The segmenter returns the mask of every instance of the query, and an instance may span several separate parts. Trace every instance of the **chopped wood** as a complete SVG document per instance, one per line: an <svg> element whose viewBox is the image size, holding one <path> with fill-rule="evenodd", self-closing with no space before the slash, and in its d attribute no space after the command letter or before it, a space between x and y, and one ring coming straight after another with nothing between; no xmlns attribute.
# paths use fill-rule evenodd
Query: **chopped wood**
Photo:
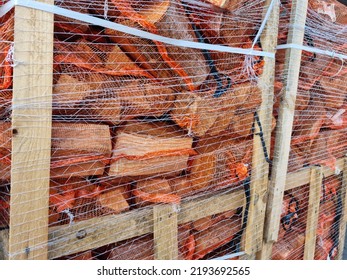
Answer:
<svg viewBox="0 0 347 280"><path fill-rule="evenodd" d="M188 156L196 154L192 148L192 139L174 127L161 123L131 123L120 129L117 132L115 147L113 152L109 175L118 177L127 176L160 175L158 174L169 175L175 175L187 168Z"/></svg>

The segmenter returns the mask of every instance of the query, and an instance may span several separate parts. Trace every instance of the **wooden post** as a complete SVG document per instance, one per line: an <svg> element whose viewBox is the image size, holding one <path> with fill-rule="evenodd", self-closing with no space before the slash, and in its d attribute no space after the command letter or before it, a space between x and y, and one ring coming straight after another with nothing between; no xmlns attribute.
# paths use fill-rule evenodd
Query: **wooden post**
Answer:
<svg viewBox="0 0 347 280"><path fill-rule="evenodd" d="M178 226L177 211L175 211L175 205L158 205L153 208L153 212L154 226L153 230L154 236L154 244L155 260L178 260Z"/></svg>
<svg viewBox="0 0 347 280"><path fill-rule="evenodd" d="M260 250L262 245L267 193L269 168L269 165L264 156L262 144L260 137L255 134L261 132L255 121L255 133L253 143L252 174L251 172L251 199L247 227L245 233L245 251L247 255L251 255ZM264 60L265 63L264 70L259 82L262 92L262 103L258 111L259 120L262 125L263 135L268 154L270 150L272 119L272 114L274 90L275 62L274 58L265 57ZM275 3L261 38L261 42L263 51L274 53L277 44L277 40L279 17L279 2ZM268 7L272 1L267 0L264 6ZM268 10L264 9L264 16Z"/></svg>
<svg viewBox="0 0 347 280"><path fill-rule="evenodd" d="M264 239L265 243L259 257L262 259L268 259L271 257L272 245L274 241L277 241L279 228L280 218L288 164L291 137L297 90L298 86L302 50L289 48L286 53L285 69L287 69L287 78L284 85L284 92L280 107L279 114L277 122L276 137L274 152L274 156L270 182L269 183L269 191L267 204L266 217L264 232ZM307 12L308 0L293 0L292 5L291 20L287 43L302 45L304 36L306 17ZM269 248L264 248L265 245Z"/></svg>
<svg viewBox="0 0 347 280"><path fill-rule="evenodd" d="M347 156L345 156L344 160L344 164L342 178L342 183L340 195L341 195L342 203L342 207L341 212L342 214L340 222L340 227L339 231L340 235L339 238L338 257L337 257L340 261L342 258L344 249L346 233L347 213L347 193L346 195L347 189Z"/></svg>
<svg viewBox="0 0 347 280"><path fill-rule="evenodd" d="M319 215L319 211L321 190L323 175L322 171L322 167L312 167L311 170L310 186L309 191L309 201L307 217L307 221L305 235L305 243L304 256L304 260L313 260L314 258L317 232L317 228Z"/></svg>
<svg viewBox="0 0 347 280"><path fill-rule="evenodd" d="M14 68L13 77L12 148L10 218L9 243L9 259L47 259L48 218L51 141L52 90L53 36L53 14L19 6L15 6L14 42L14 59L17 64ZM53 4L54 0L40 0L46 3Z"/></svg>

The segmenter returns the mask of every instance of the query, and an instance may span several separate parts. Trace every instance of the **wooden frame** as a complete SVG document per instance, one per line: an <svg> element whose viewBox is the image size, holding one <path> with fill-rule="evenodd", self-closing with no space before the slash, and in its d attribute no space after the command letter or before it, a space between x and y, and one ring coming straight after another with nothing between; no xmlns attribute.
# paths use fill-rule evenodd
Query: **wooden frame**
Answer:
<svg viewBox="0 0 347 280"><path fill-rule="evenodd" d="M335 171L328 167L314 166L307 167L287 175L285 186L285 191L293 190L309 183L309 197L306 230L305 237L304 260L314 260L317 226L319 215L320 201L323 176L328 177L336 174ZM347 161L346 157L337 160L336 165L337 170L343 170L341 190L338 195L341 195L342 203L342 207L341 211L342 215L340 222L339 237L339 246L337 259L342 259L342 257L344 246L347 216L347 209L346 211L347 201L346 191L347 185ZM268 243L264 243L265 248L262 249L269 254L272 252L265 251L269 248L272 250L272 243L270 247ZM270 259L271 255L267 258Z"/></svg>
<svg viewBox="0 0 347 280"><path fill-rule="evenodd" d="M251 256L261 249L265 216L269 169L269 163L266 161L260 136L258 134L260 130L257 124L255 126L253 145L252 170L251 179L251 199L249 212L248 223L245 234L245 250L246 254ZM272 123L272 114L274 90L275 66L275 58L264 57L265 64L264 71L259 83L262 90L262 103L257 112L262 126L262 130L266 148L268 153L270 152L271 133ZM264 51L270 52L274 52L277 45L277 41L279 18L279 2L275 2L264 31L260 39ZM264 6L269 6L272 1L267 0ZM265 10L263 18L266 12Z"/></svg>
<svg viewBox="0 0 347 280"><path fill-rule="evenodd" d="M312 166L310 171L309 194L309 200L305 236L304 260L312 260L314 259L316 240L316 234L319 216L320 198L323 176L322 167Z"/></svg>
<svg viewBox="0 0 347 280"><path fill-rule="evenodd" d="M51 137L53 62L53 14L48 13L19 6L15 6L14 45L14 56L16 60L22 62L14 67L13 76L12 126L11 183L9 246L9 259L47 259L48 223L48 208L50 175ZM53 4L54 0L42 0L41 2Z"/></svg>
<svg viewBox="0 0 347 280"><path fill-rule="evenodd" d="M283 87L284 92L279 111L279 114L277 122L276 137L274 151L274 156L272 170L268 190L268 198L266 212L266 218L264 228L264 243L261 250L258 254L258 259L270 259L271 255L273 242L277 241L280 221L280 216L285 185L288 164L290 144L295 107L296 97L298 86L302 51L298 49L288 48L286 54L285 69L288 69L287 78ZM308 4L308 0L292 0L292 6L291 19L287 43L302 45L303 43L306 18Z"/></svg>
<svg viewBox="0 0 347 280"><path fill-rule="evenodd" d="M343 162L343 168L341 192L340 193L342 202L341 217L339 232L339 241L338 254L337 259L341 260L343 256L346 234L347 213L347 155L346 155Z"/></svg>
<svg viewBox="0 0 347 280"><path fill-rule="evenodd" d="M13 136L11 182L11 198L10 229L0 231L0 258L19 259L52 259L113 243L149 233L153 233L155 237L155 259L178 259L177 234L178 225L197 220L201 218L246 206L244 190L227 190L183 201L179 209L172 205L158 205L121 214L95 218L70 225L48 228L48 213L51 123L53 40L53 14L17 6L15 10L18 17L15 24L15 59L22 62L14 68L13 107ZM287 49L286 67L289 69L286 90L279 115L275 154L280 155L274 159L271 180L268 179L270 165L265 161L262 144L258 136L254 136L253 148L251 188L251 200L248 223L244 236L245 259L254 259L256 252L260 251L256 257L269 260L273 242L277 239L280 211L284 191L310 183L310 195L308 219L308 228L312 231L306 236L305 259L313 259L319 204L319 190L323 172L327 177L334 172L324 167L311 167L286 175L288 161L290 136L293 118L300 65L301 50ZM265 58L265 67L261 82L263 101L258 113L263 130L266 147L269 153L271 132L272 116L269 112L273 105L273 87L275 59ZM307 0L303 1L293 0L292 27L290 31L288 43L302 44L306 14L301 12L307 8ZM273 52L276 47L279 7L276 3L261 39L263 51ZM343 186L341 194L345 202L340 227L340 245L339 256L341 258L347 219L347 201L346 197L347 177L347 159L339 159L336 164L343 172ZM32 170L32 162L38 163L36 170ZM40 0L51 5L54 0ZM32 43L32 32L34 32L36 41ZM30 99L27 95L28 84L30 88ZM48 79L39 79L43 73ZM260 133L256 124L254 133ZM41 107L34 107L40 103L45 105ZM32 153L33 148L39 152ZM22 214L31 212L30 216ZM272 1L266 0L267 5ZM31 32L24 32L29 28Z"/></svg>
<svg viewBox="0 0 347 280"><path fill-rule="evenodd" d="M72 254L128 239L150 233L154 233L157 238L155 240L155 256L159 259L173 259L177 258L177 225L183 224L200 219L204 217L236 209L245 205L245 195L243 190L226 190L216 193L183 201L179 209L172 205L158 205L136 210L121 214L93 218L70 225L60 226L49 228L48 257L50 259L58 258L65 255ZM0 241L6 242L7 229L0 232ZM173 231L168 235L167 230L163 231L162 228L169 226ZM167 249L169 243L173 249L169 253ZM6 256L6 252L1 253Z"/></svg>

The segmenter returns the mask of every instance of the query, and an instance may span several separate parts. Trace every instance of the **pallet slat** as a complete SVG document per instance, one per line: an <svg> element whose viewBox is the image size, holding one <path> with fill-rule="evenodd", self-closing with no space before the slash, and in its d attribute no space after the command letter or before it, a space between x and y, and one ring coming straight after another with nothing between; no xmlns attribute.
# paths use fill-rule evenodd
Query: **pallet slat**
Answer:
<svg viewBox="0 0 347 280"><path fill-rule="evenodd" d="M304 260L312 260L314 259L316 240L316 234L318 222L320 201L321 188L323 176L322 167L311 167L310 181L309 196L309 201L307 217L307 221L305 235L305 243L304 256Z"/></svg>
<svg viewBox="0 0 347 280"><path fill-rule="evenodd" d="M50 229L49 238L49 258L52 259L71 254L99 247L116 242L153 232L153 207L131 211L128 213L94 218L67 226L61 226ZM183 224L192 221L211 215L221 213L230 210L236 209L243 206L245 202L245 196L243 190L240 190L231 192L215 194L199 198L189 201L184 201L180 206L177 219L179 224Z"/></svg>
<svg viewBox="0 0 347 280"><path fill-rule="evenodd" d="M153 227L154 239L154 255L156 260L178 260L178 223L177 216L176 205L159 205L153 207L153 215L154 223Z"/></svg>
<svg viewBox="0 0 347 280"><path fill-rule="evenodd" d="M9 236L9 259L47 259L48 221L48 206L50 171L51 141L52 98L53 48L53 14L18 6L15 9L14 40L14 55L20 63L14 67L13 74L12 128L14 133L12 138L11 173L10 227ZM41 0L45 3L53 4L54 0Z"/></svg>
<svg viewBox="0 0 347 280"><path fill-rule="evenodd" d="M265 159L261 140L258 134L260 130L257 124L255 127L255 134L253 142L252 175L251 173L251 198L248 221L245 233L245 247L244 251L249 255L253 254L260 250L262 242L266 207L266 201L268 182L269 164ZM270 151L272 116L273 100L274 91L275 59L264 57L265 64L264 71L261 77L260 84L262 92L262 103L258 111L259 118L262 128L266 147L268 154ZM276 3L273 8L261 39L261 44L264 51L273 52L277 44L278 25L279 17L279 3ZM267 7L271 4L272 0L267 0L264 7ZM264 16L267 11L264 9Z"/></svg>
<svg viewBox="0 0 347 280"><path fill-rule="evenodd" d="M338 255L337 259L342 260L345 243L346 232L347 214L347 196L346 192L347 188L347 156L342 160L344 161L343 174L342 180L341 193L340 193L342 201L342 207L341 212L342 214L340 222L340 226L339 233L340 233L339 240Z"/></svg>

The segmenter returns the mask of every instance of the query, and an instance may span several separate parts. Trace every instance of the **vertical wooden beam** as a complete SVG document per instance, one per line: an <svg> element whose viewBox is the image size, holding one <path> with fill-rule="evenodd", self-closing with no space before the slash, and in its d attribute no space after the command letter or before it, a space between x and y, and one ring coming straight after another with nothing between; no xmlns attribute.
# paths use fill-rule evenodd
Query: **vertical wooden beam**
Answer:
<svg viewBox="0 0 347 280"><path fill-rule="evenodd" d="M338 257L336 257L340 260L342 259L343 255L346 233L347 213L347 193L346 195L347 189L347 156L345 156L344 161L344 165L342 177L342 181L341 192L340 192L342 203L342 207L341 212L342 214L340 222L340 227L339 231L340 235L339 238Z"/></svg>
<svg viewBox="0 0 347 280"><path fill-rule="evenodd" d="M245 251L247 255L252 255L261 249L263 237L263 231L265 215L267 194L269 168L269 164L265 159L261 140L259 135L254 135L253 146L252 171L251 176L251 199L247 227L245 233ZM262 103L257 112L262 125L263 135L265 141L265 145L268 153L270 152L271 132L272 122L272 113L274 94L275 62L274 58L264 57L265 64L262 76L260 77L259 84L262 91ZM260 39L263 51L274 53L277 45L277 41L279 17L279 2L276 2L273 8L263 33ZM255 123L255 134L260 132L258 125ZM272 0L267 0L264 6L268 8ZM265 7L263 16L264 18L267 11Z"/></svg>
<svg viewBox="0 0 347 280"><path fill-rule="evenodd" d="M273 242L277 241L282 203L288 164L291 137L297 90L298 86L302 51L295 49L287 49L286 56L285 69L287 69L287 75L284 87L284 92L280 107L279 115L277 121L276 138L274 152L274 157L271 178L269 185L269 191L266 212L266 216L264 232L264 242L261 250L258 254L257 258L264 259L270 259L271 255ZM307 0L293 0L292 4L291 19L287 43L290 43L302 45L304 36L306 18L308 2Z"/></svg>
<svg viewBox="0 0 347 280"><path fill-rule="evenodd" d="M307 217L307 221L305 235L304 260L313 260L315 252L316 238L317 234L316 234L318 222L319 214L320 199L322 183L323 176L322 167L315 166L311 168L310 180L309 197L309 201Z"/></svg>
<svg viewBox="0 0 347 280"><path fill-rule="evenodd" d="M16 6L15 11L14 40L14 58L18 64L14 67L13 77L12 148L10 217L9 244L9 259L47 259L48 219L49 184L50 174L52 96L53 30L53 14L48 13L24 7ZM40 0L46 3L53 4L54 0Z"/></svg>
<svg viewBox="0 0 347 280"><path fill-rule="evenodd" d="M293 120L294 116L296 97L298 86L302 50L289 48L286 53L285 69L287 70L287 75L284 87L284 92L280 107L277 123L275 147L274 148L274 156L270 182L269 183L269 191L266 214L266 219L264 231L264 239L266 243L262 246L269 246L269 248L263 248L267 255L261 254L261 258L267 259L271 257L272 245L274 241L277 241L283 197L285 185L288 163ZM308 0L293 0L292 4L291 21L289 29L288 39L287 43L302 45L304 36L306 17L307 12Z"/></svg>
<svg viewBox="0 0 347 280"><path fill-rule="evenodd" d="M153 230L154 234L154 244L155 260L178 260L178 227L177 212L174 205L158 205L153 208L153 212L154 226Z"/></svg>

